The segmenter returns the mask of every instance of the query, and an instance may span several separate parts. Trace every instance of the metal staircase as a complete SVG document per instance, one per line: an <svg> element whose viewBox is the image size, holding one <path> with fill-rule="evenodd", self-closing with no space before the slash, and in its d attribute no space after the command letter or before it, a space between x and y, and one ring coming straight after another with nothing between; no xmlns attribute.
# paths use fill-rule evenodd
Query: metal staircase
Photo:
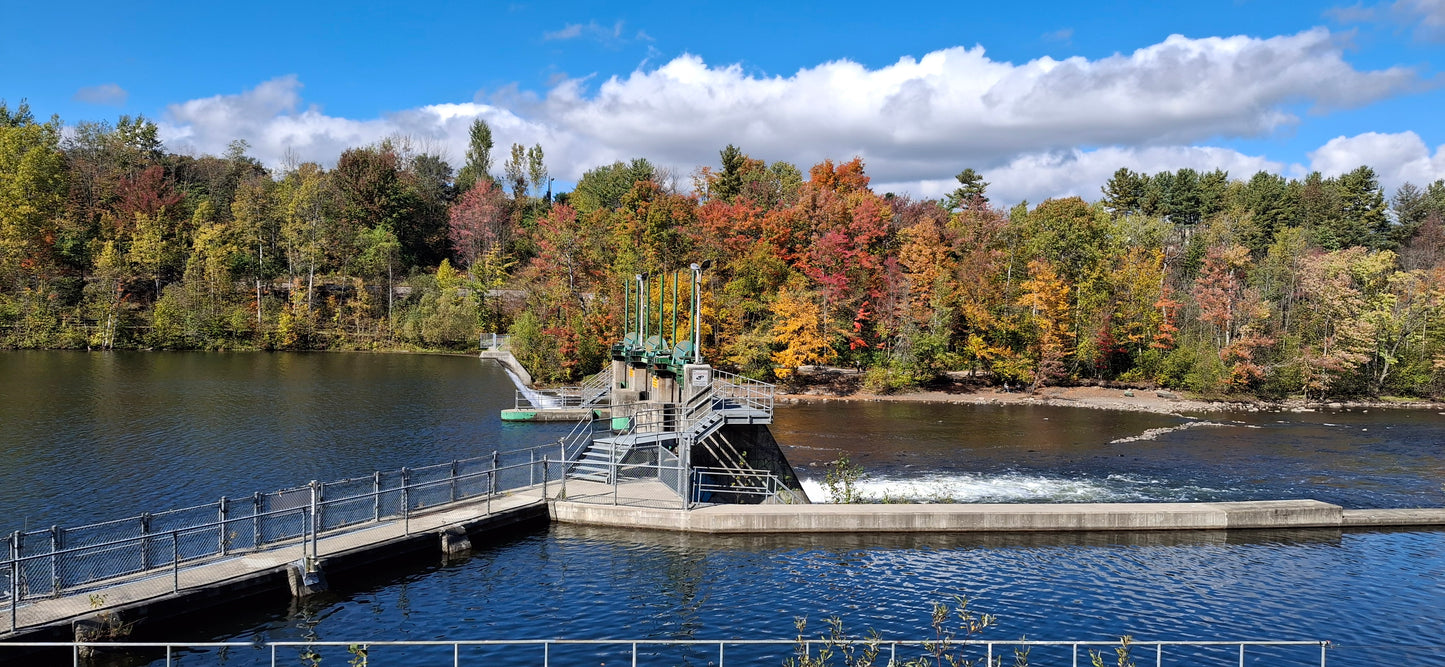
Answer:
<svg viewBox="0 0 1445 667"><path fill-rule="evenodd" d="M579 447L567 474L568 478L611 484L618 483L618 470L670 455L674 456L696 444L702 446L728 470L744 473L751 470L738 450L722 436L722 429L731 424L770 424L772 420L774 386L714 369L712 383L689 397L685 403L633 413L624 432L601 437L592 437L586 445Z"/></svg>

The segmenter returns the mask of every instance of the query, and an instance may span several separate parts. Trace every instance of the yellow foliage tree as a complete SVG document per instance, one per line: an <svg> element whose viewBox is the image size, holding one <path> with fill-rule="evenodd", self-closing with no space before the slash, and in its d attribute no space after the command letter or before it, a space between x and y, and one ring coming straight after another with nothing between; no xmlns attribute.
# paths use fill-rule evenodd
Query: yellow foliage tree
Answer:
<svg viewBox="0 0 1445 667"><path fill-rule="evenodd" d="M774 304L775 320L772 328L773 342L784 345L782 350L772 353L772 360L775 366L775 374L780 378L787 378L801 365L827 363L836 357L836 353L828 342L823 329L822 309L806 293L796 289L787 289L780 294Z"/></svg>

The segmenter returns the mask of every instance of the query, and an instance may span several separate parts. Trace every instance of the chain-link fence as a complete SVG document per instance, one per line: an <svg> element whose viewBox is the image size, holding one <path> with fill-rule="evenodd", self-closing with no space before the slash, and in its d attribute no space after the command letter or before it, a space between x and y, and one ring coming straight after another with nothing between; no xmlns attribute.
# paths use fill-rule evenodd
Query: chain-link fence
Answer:
<svg viewBox="0 0 1445 667"><path fill-rule="evenodd" d="M458 503L487 499L486 513L491 513L491 499L506 492L552 484L558 490L566 469L558 459L568 455L568 443L560 440L556 445L505 452L424 467L375 472L368 476L319 483L238 498L221 497L218 502L87 525L12 532L6 541L5 559L0 561L0 607L11 631L48 619L26 617L20 611L29 602L88 594L91 607L102 606L108 588L144 581L152 593L180 590L185 568L300 545L302 554L317 557L319 540L399 520ZM573 456L580 445L572 443Z"/></svg>

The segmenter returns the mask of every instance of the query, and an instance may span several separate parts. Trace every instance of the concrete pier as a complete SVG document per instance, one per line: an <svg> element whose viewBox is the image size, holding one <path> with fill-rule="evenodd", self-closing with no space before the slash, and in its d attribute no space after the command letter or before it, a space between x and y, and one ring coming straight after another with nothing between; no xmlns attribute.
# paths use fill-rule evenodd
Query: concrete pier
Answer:
<svg viewBox="0 0 1445 667"><path fill-rule="evenodd" d="M575 524L719 534L758 533L1062 532L1278 529L1427 526L1445 526L1445 509L1371 510L1346 510L1336 505L1310 500L1191 503L1034 504L908 504L716 505L684 511L661 506L670 490L656 482L633 483L617 495L626 501L607 505L612 490L605 485L573 481L569 486L570 500L550 503L551 520Z"/></svg>

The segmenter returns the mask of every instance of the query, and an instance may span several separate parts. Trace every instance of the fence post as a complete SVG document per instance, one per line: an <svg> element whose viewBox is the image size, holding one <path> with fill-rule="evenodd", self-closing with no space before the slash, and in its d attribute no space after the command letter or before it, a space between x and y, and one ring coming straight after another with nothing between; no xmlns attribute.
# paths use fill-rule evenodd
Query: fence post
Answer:
<svg viewBox="0 0 1445 667"><path fill-rule="evenodd" d="M402 512L404 523L404 534L409 535L409 523L410 505L409 480L410 474L408 468L404 467L401 470L401 478L402 486L401 490L402 506Z"/></svg>
<svg viewBox="0 0 1445 667"><path fill-rule="evenodd" d="M496 493L497 489L496 478L496 473L499 466L499 453L495 449L492 453L491 468L491 473L488 477L489 481L489 487L488 492L489 496Z"/></svg>
<svg viewBox="0 0 1445 667"><path fill-rule="evenodd" d="M219 553L223 556L227 555L229 550L229 541L227 537L227 530L228 500L226 496L222 496L219 501L218 506L219 535L218 540Z"/></svg>
<svg viewBox="0 0 1445 667"><path fill-rule="evenodd" d="M457 460L453 459L450 464L449 472L450 480L450 502L455 502L457 499L457 474L458 464Z"/></svg>
<svg viewBox="0 0 1445 667"><path fill-rule="evenodd" d="M530 487L535 486L535 472L536 454L535 450L529 450L529 482L528 486Z"/></svg>
<svg viewBox="0 0 1445 667"><path fill-rule="evenodd" d="M150 547L151 514L147 512L141 514L139 518L141 539L140 538L141 568L142 572L151 568Z"/></svg>
<svg viewBox="0 0 1445 667"><path fill-rule="evenodd" d="M261 526L261 519L263 503L262 492L256 492L253 496L253 550L259 550L263 543L263 536Z"/></svg>
<svg viewBox="0 0 1445 667"><path fill-rule="evenodd" d="M51 552L50 561L52 585L52 597L60 597L62 585L58 551L63 547L63 540L62 529L57 525L52 525L50 532Z"/></svg>
<svg viewBox="0 0 1445 667"><path fill-rule="evenodd" d="M178 530L171 530L172 550L172 563L173 585L173 593L178 592L179 568L180 555L178 541Z"/></svg>
<svg viewBox="0 0 1445 667"><path fill-rule="evenodd" d="M11 533L10 540L10 604L11 608L10 619L10 630L13 634L17 630L18 618L18 609L20 598L19 573L19 556L20 530Z"/></svg>
<svg viewBox="0 0 1445 667"><path fill-rule="evenodd" d="M318 544L317 537L319 525L319 516L320 484L317 480L312 480L309 485L311 490L310 499L310 529L311 555L315 559L318 555ZM306 550L303 547L303 555Z"/></svg>
<svg viewBox="0 0 1445 667"><path fill-rule="evenodd" d="M375 471L373 477L373 522L379 522L380 520L381 471Z"/></svg>
<svg viewBox="0 0 1445 667"><path fill-rule="evenodd" d="M546 500L548 496L547 491L549 476L549 468L547 455L544 455L542 461L543 482L542 499Z"/></svg>

